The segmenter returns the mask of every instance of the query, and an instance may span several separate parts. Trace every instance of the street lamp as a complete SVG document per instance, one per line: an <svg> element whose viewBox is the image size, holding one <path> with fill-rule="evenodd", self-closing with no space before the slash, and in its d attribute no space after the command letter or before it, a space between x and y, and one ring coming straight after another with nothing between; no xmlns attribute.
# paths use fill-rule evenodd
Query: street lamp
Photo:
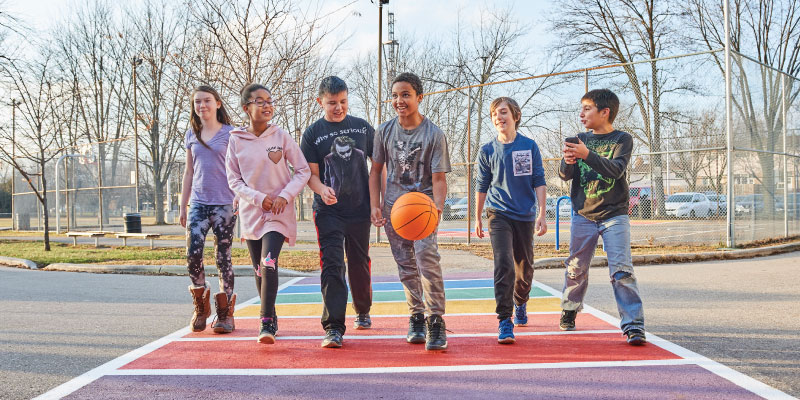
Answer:
<svg viewBox="0 0 800 400"><path fill-rule="evenodd" d="M15 120L16 110L16 106L20 104L16 99L11 99L12 111L12 157L11 161L13 166L15 160L15 150L16 146L15 137L15 127L16 125ZM12 224L12 229L16 227L17 231L19 226L15 226L16 217L15 216L15 203L14 194L16 193L15 188L15 180L13 179L14 173L12 168L12 173L11 202Z"/></svg>
<svg viewBox="0 0 800 400"><path fill-rule="evenodd" d="M133 93L133 118L135 142L134 156L135 158L135 197L136 213L140 212L139 186L139 157L138 150L139 146L138 129L137 91L137 77L136 72L137 66L142 64L143 60L135 55L132 59L132 71Z"/></svg>

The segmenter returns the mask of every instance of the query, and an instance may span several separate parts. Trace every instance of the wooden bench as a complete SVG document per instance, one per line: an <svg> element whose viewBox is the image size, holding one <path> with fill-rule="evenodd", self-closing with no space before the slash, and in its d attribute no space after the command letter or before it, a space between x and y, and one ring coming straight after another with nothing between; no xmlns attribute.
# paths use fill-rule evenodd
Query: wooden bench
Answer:
<svg viewBox="0 0 800 400"><path fill-rule="evenodd" d="M150 248L153 249L154 247L154 239L159 238L161 235L157 233L116 233L115 236L123 239L123 246L127 246L127 239L129 238L150 239Z"/></svg>
<svg viewBox="0 0 800 400"><path fill-rule="evenodd" d="M73 245L77 245L77 237L91 237L95 239L95 247L99 247L99 237L104 237L108 232L96 231L87 231L83 232L77 231L73 231L68 233L67 231L66 236L73 238Z"/></svg>

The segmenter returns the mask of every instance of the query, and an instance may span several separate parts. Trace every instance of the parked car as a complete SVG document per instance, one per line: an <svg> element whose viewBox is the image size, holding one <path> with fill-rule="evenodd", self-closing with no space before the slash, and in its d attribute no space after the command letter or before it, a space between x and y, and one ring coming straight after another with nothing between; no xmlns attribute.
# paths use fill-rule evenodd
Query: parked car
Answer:
<svg viewBox="0 0 800 400"><path fill-rule="evenodd" d="M572 213L572 209L571 200L567 199L565 199L560 203L559 210L559 217L562 219L571 219Z"/></svg>
<svg viewBox="0 0 800 400"><path fill-rule="evenodd" d="M652 189L649 187L629 187L629 215L644 218L649 218L652 214L652 210L654 207L654 199L652 196Z"/></svg>
<svg viewBox="0 0 800 400"><path fill-rule="evenodd" d="M556 203L557 199L554 197L547 197L546 200L546 218L549 219L555 219L556 213Z"/></svg>
<svg viewBox="0 0 800 400"><path fill-rule="evenodd" d="M467 217L468 209L469 209L468 204L468 197L463 197L450 207L452 219L463 219Z"/></svg>
<svg viewBox="0 0 800 400"><path fill-rule="evenodd" d="M763 194L759 193L755 194L750 194L738 196L735 196L735 215L741 215L757 213L763 213L764 209L764 203Z"/></svg>
<svg viewBox="0 0 800 400"><path fill-rule="evenodd" d="M667 199L665 205L667 216L696 218L697 217L710 217L714 213L713 209L714 205L710 202L705 194L693 192L685 192L671 195Z"/></svg>
<svg viewBox="0 0 800 400"><path fill-rule="evenodd" d="M712 192L706 192L706 196L712 204L712 210L714 215L718 216L727 215L727 203L726 196L722 195Z"/></svg>
<svg viewBox="0 0 800 400"><path fill-rule="evenodd" d="M446 199L443 207L442 214L443 219L448 220L455 219L459 218L453 215L453 211L452 207L456 204L462 201L466 204L467 198L465 197L451 197Z"/></svg>

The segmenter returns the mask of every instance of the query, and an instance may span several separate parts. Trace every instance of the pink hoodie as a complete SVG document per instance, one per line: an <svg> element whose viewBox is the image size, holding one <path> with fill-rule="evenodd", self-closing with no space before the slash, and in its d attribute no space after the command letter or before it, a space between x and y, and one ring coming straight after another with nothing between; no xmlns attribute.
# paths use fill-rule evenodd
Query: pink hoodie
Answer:
<svg viewBox="0 0 800 400"><path fill-rule="evenodd" d="M226 160L227 183L239 198L239 215L241 219L242 238L250 240L260 240L266 232L275 231L284 235L290 246L295 244L297 225L293 200L303 189L310 177L310 169L298 145L288 133L275 125L271 125L261 136L256 136L243 128L237 128L231 131ZM287 200L288 204L282 214L276 215L269 211L264 211L261 207L262 202L268 194L273 200L280 196ZM294 168L294 175L290 172L287 162Z"/></svg>

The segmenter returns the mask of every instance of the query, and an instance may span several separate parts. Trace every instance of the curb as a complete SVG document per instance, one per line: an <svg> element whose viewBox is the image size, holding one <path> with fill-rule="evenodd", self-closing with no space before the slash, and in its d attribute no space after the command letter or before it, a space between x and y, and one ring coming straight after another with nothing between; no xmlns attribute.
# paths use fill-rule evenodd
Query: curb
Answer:
<svg viewBox="0 0 800 400"><path fill-rule="evenodd" d="M34 270L39 269L38 265L34 262L30 260L18 258L8 257L0 257L0 265L5 266L13 267L17 268L30 269Z"/></svg>
<svg viewBox="0 0 800 400"><path fill-rule="evenodd" d="M188 276L187 266L170 265L164 266L116 265L81 264L61 263L53 263L41 269L48 271L77 272L125 274L160 275ZM279 277L314 277L319 275L319 273L297 271L285 269L279 269ZM250 266L233 266L235 276L254 276L254 269ZM218 276L218 271L215 266L205 266L206 276Z"/></svg>
<svg viewBox="0 0 800 400"><path fill-rule="evenodd" d="M185 266L173 265L161 266L117 265L77 264L63 263L54 263L42 268L32 261L20 258L0 257L0 265L12 267L36 270L74 272L157 275L189 275ZM775 255L800 250L800 243L790 243L759 248L736 250L726 250L710 252L696 253L659 254L637 255L632 256L632 262L636 265L665 264L672 263L751 258ZM555 257L536 260L533 268L542 269L563 268L566 257ZM279 277L319 277L319 272L304 272L286 269L279 269ZM255 276L252 266L233 266L235 276ZM591 267L598 267L607 266L607 258L603 256L597 256L592 259ZM205 266L207 276L217 276L217 270L215 266Z"/></svg>
<svg viewBox="0 0 800 400"><path fill-rule="evenodd" d="M759 248L736 250L726 250L710 252L692 253L658 254L636 255L632 255L632 261L634 265L642 265L661 264L718 260L726 260L761 257L780 254L800 250L800 243L791 243L787 244L777 245ZM543 258L534 262L534 268L539 269L543 269L562 268L567 257ZM596 267L607 266L607 260L606 256L597 256L592 259L590 267Z"/></svg>

